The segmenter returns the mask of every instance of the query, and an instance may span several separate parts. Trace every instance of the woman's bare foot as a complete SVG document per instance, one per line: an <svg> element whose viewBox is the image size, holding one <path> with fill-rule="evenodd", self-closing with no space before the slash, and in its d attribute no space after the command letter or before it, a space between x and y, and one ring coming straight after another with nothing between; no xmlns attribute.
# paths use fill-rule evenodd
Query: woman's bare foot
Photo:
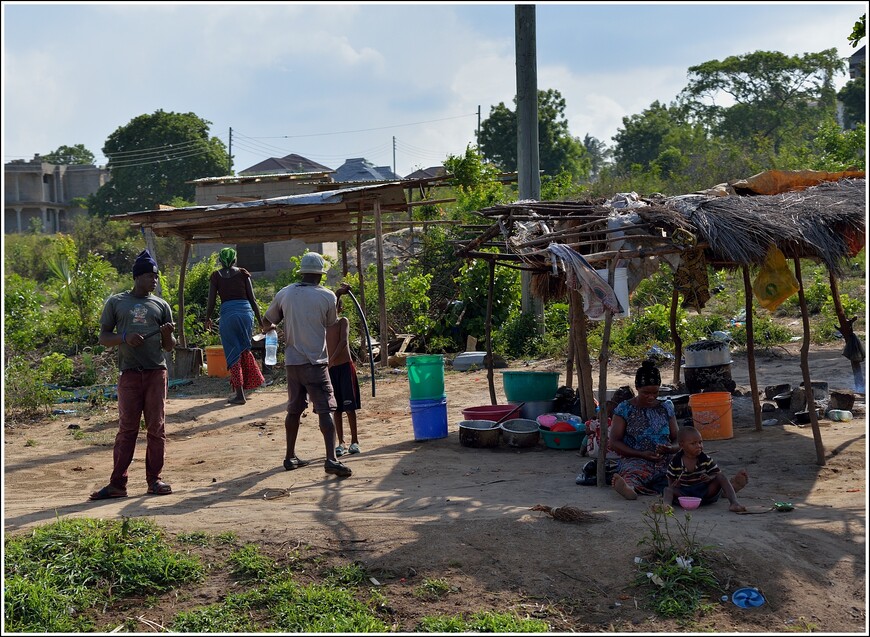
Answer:
<svg viewBox="0 0 870 637"><path fill-rule="evenodd" d="M738 504L730 504L729 509L729 511L737 513L743 513L747 510L745 506Z"/></svg>
<svg viewBox="0 0 870 637"><path fill-rule="evenodd" d="M742 489L748 484L749 480L748 474L745 469L740 469L731 480L731 483L735 493L740 491Z"/></svg>
<svg viewBox="0 0 870 637"><path fill-rule="evenodd" d="M246 399L243 394L242 396L234 395L229 398L227 402L230 404L238 405L242 405L246 403Z"/></svg>
<svg viewBox="0 0 870 637"><path fill-rule="evenodd" d="M620 475L614 474L612 481L612 486L620 495L629 500L636 500L638 496L636 492L628 485Z"/></svg>

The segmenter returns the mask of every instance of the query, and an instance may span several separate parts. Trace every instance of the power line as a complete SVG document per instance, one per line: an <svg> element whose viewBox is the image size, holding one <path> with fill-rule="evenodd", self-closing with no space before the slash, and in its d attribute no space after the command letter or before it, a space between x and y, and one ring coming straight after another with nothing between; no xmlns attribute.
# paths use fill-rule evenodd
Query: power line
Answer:
<svg viewBox="0 0 870 637"><path fill-rule="evenodd" d="M476 116L476 112L472 114L461 115L417 122L413 122L404 124L396 124L387 126L353 130L297 135L269 136L256 138L259 139L276 139L281 138L288 139L295 138L312 137L365 132L418 125L437 122Z"/></svg>

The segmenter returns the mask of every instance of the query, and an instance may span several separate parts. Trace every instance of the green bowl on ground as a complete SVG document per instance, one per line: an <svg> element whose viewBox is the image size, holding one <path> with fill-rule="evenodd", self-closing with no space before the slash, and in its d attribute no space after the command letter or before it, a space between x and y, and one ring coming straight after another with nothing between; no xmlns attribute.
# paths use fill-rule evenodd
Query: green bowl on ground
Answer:
<svg viewBox="0 0 870 637"><path fill-rule="evenodd" d="M555 449L577 449L581 448L585 433L580 431L568 432L553 432L543 428L539 428L540 436L546 446Z"/></svg>
<svg viewBox="0 0 870 637"><path fill-rule="evenodd" d="M510 402L532 402L553 400L558 388L559 372L527 371L503 371L503 385L506 398Z"/></svg>

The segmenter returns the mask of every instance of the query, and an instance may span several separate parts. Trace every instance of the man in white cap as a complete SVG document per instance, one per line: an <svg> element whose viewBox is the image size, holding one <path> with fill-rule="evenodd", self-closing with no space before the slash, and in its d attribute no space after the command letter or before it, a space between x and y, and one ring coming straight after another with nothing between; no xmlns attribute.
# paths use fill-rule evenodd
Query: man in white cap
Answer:
<svg viewBox="0 0 870 637"><path fill-rule="evenodd" d="M352 473L351 469L337 460L335 453L336 434L332 414L337 407L328 371L329 359L326 340L326 329L338 321L336 306L337 298L349 291L349 287L343 283L335 293L319 284L326 271L326 263L319 253L309 252L302 256L299 270L301 281L282 288L275 296L263 317L263 331L268 331L283 320L285 337L285 365L288 388L287 414L285 418L286 450L283 466L287 471L308 465L310 461L300 459L294 451L302 414L308 406L307 397L312 401L326 448L325 472L341 477L349 477Z"/></svg>

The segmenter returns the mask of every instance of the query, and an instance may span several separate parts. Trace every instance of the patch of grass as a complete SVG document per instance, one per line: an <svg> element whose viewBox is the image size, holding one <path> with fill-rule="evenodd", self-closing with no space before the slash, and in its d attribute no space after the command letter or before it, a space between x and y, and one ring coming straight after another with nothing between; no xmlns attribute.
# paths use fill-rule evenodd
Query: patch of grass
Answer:
<svg viewBox="0 0 870 637"><path fill-rule="evenodd" d="M348 564L348 565L332 567L326 574L326 581L336 586L356 587L368 582L368 574L364 567L358 563Z"/></svg>
<svg viewBox="0 0 870 637"><path fill-rule="evenodd" d="M218 544L227 545L233 545L238 541L237 535L233 532L224 532L215 536L215 539Z"/></svg>
<svg viewBox="0 0 870 637"><path fill-rule="evenodd" d="M345 633L388 632L388 626L347 590L326 585L314 585L302 586L288 579L282 579L248 592L228 595L222 602L202 609L179 613L168 628L175 632L260 632L264 630L286 633Z"/></svg>
<svg viewBox="0 0 870 637"><path fill-rule="evenodd" d="M182 544L186 544L204 547L209 546L211 538L210 534L200 531L188 533L179 533L177 536L177 541Z"/></svg>
<svg viewBox="0 0 870 637"><path fill-rule="evenodd" d="M498 634L509 633L542 633L551 631L549 625L542 620L527 618L522 618L512 613L481 612L467 616L463 615L426 617L421 622L419 632L442 633L494 633Z"/></svg>
<svg viewBox="0 0 870 637"><path fill-rule="evenodd" d="M79 632L93 629L93 624L86 612L99 603L133 595L137 596L158 594L180 584L198 581L203 577L204 569L198 560L171 550L161 530L147 519L125 519L121 521L84 519L60 520L22 535L8 536L5 543L4 585L5 624L7 632Z"/></svg>
<svg viewBox="0 0 870 637"><path fill-rule="evenodd" d="M442 579L427 579L414 590L414 595L419 598L429 600L442 598L451 592L452 588L446 580Z"/></svg>
<svg viewBox="0 0 870 637"><path fill-rule="evenodd" d="M38 445L38 442L32 439L28 439L25 443L24 447L34 447Z"/></svg>
<svg viewBox="0 0 870 637"><path fill-rule="evenodd" d="M231 572L242 580L251 581L264 581L278 570L275 562L266 556L262 555L258 546L254 544L247 544L232 553L228 559L231 568Z"/></svg>

